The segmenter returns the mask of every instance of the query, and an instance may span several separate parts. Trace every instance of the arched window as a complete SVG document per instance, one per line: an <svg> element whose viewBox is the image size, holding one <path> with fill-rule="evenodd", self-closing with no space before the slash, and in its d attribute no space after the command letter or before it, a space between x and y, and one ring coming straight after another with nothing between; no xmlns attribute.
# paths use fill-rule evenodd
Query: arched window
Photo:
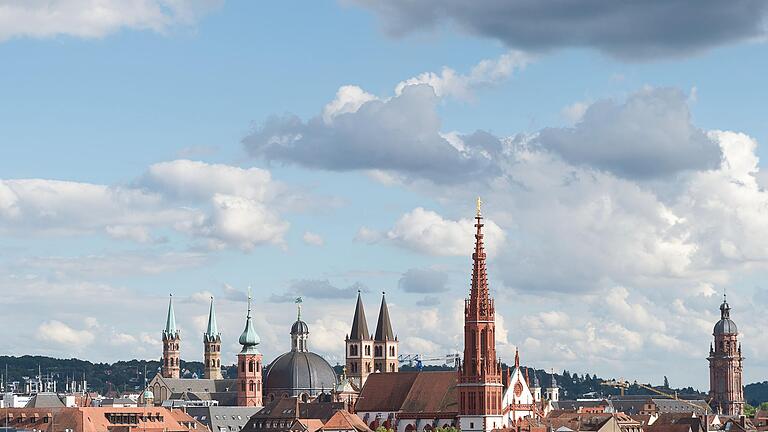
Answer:
<svg viewBox="0 0 768 432"><path fill-rule="evenodd" d="M394 346L390 346L390 357L394 357L395 355L395 348Z"/></svg>
<svg viewBox="0 0 768 432"><path fill-rule="evenodd" d="M370 356L370 345L365 345L365 354L366 356Z"/></svg>
<svg viewBox="0 0 768 432"><path fill-rule="evenodd" d="M241 384L241 391L244 392L246 391L246 385L245 381L242 381Z"/></svg>
<svg viewBox="0 0 768 432"><path fill-rule="evenodd" d="M255 392L255 383L252 381L250 381L249 384L249 389L251 392Z"/></svg>
<svg viewBox="0 0 768 432"><path fill-rule="evenodd" d="M249 360L249 364L248 371L250 372L254 372L255 364L255 363L252 359L250 362Z"/></svg>
<svg viewBox="0 0 768 432"><path fill-rule="evenodd" d="M246 368L244 359L241 363L241 372L245 372L245 368Z"/></svg>

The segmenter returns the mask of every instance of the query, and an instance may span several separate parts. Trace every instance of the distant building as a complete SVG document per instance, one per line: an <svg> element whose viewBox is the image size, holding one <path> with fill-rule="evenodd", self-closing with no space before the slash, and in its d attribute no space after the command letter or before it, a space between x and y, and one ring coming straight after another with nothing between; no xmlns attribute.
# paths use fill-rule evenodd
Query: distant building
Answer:
<svg viewBox="0 0 768 432"><path fill-rule="evenodd" d="M309 327L301 318L301 308L299 304L297 318L291 328L291 350L277 357L268 367L264 381L266 402L270 403L286 397L297 397L303 402L307 402L325 394L329 399L338 385L336 373L327 361L319 355L309 350Z"/></svg>
<svg viewBox="0 0 768 432"><path fill-rule="evenodd" d="M369 334L368 327L360 291L358 295L351 329L345 340L346 350L346 369L348 377L355 387L362 388L368 376L373 373L390 373L399 371L399 341L393 331L385 296L382 293L382 299L374 337Z"/></svg>
<svg viewBox="0 0 768 432"><path fill-rule="evenodd" d="M479 197L476 218L475 249L473 255L473 269L469 299L465 300L464 313L464 351L463 362L459 371L459 429L465 432L486 432L503 427L502 401L504 390L502 380L501 363L496 354L495 337L495 304L489 293L482 229L483 225Z"/></svg>
<svg viewBox="0 0 768 432"><path fill-rule="evenodd" d="M730 318L730 307L725 298L720 306L721 318L715 325L713 330L714 344L710 346L710 353L708 358L710 369L710 403L712 407L722 414L731 415L742 415L744 411L744 400L742 379L744 359L741 352L741 346L738 340L738 330L736 325Z"/></svg>
<svg viewBox="0 0 768 432"><path fill-rule="evenodd" d="M419 432L439 426L458 426L457 418L459 414L458 397L458 374L454 371L424 371L420 372L406 372L379 374L373 374L368 377L355 406L356 415L373 430L381 426L400 432Z"/></svg>
<svg viewBox="0 0 768 432"><path fill-rule="evenodd" d="M97 432L122 431L126 432L147 430L148 431L183 432L204 431L206 427L181 410L171 410L160 407L64 407L62 408L14 408L4 409L0 414L0 422L7 423L9 428L19 430L56 431Z"/></svg>
<svg viewBox="0 0 768 432"><path fill-rule="evenodd" d="M161 372L162 376L166 378L180 378L180 343L181 339L180 334L176 326L175 311L174 313L172 294L169 299L169 304L165 329L162 333L163 349Z"/></svg>
<svg viewBox="0 0 768 432"><path fill-rule="evenodd" d="M300 397L283 397L268 403L258 412L254 414L243 429L244 432L314 432L320 431L337 432L372 432L365 424L355 416L347 411L343 403L317 401L308 403L302 402Z"/></svg>
<svg viewBox="0 0 768 432"><path fill-rule="evenodd" d="M186 412L193 418L207 427L212 432L234 432L241 431L245 426L251 417L263 408L260 407L222 406L213 406L209 407L190 407L186 408Z"/></svg>

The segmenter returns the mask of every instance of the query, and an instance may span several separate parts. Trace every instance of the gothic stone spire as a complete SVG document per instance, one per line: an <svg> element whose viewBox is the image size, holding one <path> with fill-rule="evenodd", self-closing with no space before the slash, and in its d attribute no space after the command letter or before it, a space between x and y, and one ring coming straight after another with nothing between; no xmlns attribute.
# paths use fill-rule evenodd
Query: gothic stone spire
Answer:
<svg viewBox="0 0 768 432"><path fill-rule="evenodd" d="M382 293L382 300L374 339L377 341L391 341L395 339L394 336L390 319L387 305L385 295L385 293Z"/></svg>
<svg viewBox="0 0 768 432"><path fill-rule="evenodd" d="M362 300L360 290L358 290L358 296L351 330L349 336L350 340L366 340L370 338L370 336L368 328Z"/></svg>

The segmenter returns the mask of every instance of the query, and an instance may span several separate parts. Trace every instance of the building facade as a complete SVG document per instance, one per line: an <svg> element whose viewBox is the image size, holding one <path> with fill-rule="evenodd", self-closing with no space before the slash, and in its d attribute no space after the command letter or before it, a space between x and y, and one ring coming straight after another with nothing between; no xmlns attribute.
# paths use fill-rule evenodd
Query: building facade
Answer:
<svg viewBox="0 0 768 432"><path fill-rule="evenodd" d="M720 308L721 318L715 325L713 330L714 344L710 346L710 353L708 358L710 369L710 403L713 409L727 415L742 415L744 411L744 400L742 379L743 367L743 360L740 343L738 341L738 330L736 325L730 318L730 307L725 296Z"/></svg>
<svg viewBox="0 0 768 432"><path fill-rule="evenodd" d="M263 406L262 397L262 356L257 347L260 343L260 339L253 326L251 314L251 296L249 291L248 299L247 314L245 328L239 339L239 343L243 347L237 356L238 363L237 386L237 406Z"/></svg>
<svg viewBox="0 0 768 432"><path fill-rule="evenodd" d="M309 350L309 327L301 318L301 306L298 305L297 319L291 327L291 350L277 357L268 367L264 382L266 402L270 403L278 399L286 397L296 397L304 403L321 397L331 399L338 385L338 379L334 370L324 358Z"/></svg>
<svg viewBox="0 0 768 432"><path fill-rule="evenodd" d="M350 381L358 388L362 388L371 373L391 373L399 371L399 341L393 330L386 300L385 294L382 292L382 299L374 337L370 337L360 291L359 290L351 329L345 340L346 350L346 373Z"/></svg>
<svg viewBox="0 0 768 432"><path fill-rule="evenodd" d="M203 336L204 352L204 379L222 379L221 368L221 338L218 330L214 306L214 300L211 296L211 301L207 329Z"/></svg>
<svg viewBox="0 0 768 432"><path fill-rule="evenodd" d="M172 294L170 295L166 326L162 334L163 348L162 365L161 372L163 377L168 378L180 378L180 333L176 326L175 314L173 306Z"/></svg>
<svg viewBox="0 0 768 432"><path fill-rule="evenodd" d="M393 332L385 296L382 292L382 298L376 330L374 338L374 357L374 372L379 373L390 372L388 373L398 372L399 368L398 353L398 348L399 342Z"/></svg>
<svg viewBox="0 0 768 432"><path fill-rule="evenodd" d="M473 256L473 269L470 296L465 302L464 349L463 362L459 370L459 429L466 432L479 431L488 431L502 427L502 398L504 390L502 380L501 365L496 355L495 342L495 311L494 300L490 298L486 267L486 256L483 242L481 204L479 197L477 203L475 245Z"/></svg>

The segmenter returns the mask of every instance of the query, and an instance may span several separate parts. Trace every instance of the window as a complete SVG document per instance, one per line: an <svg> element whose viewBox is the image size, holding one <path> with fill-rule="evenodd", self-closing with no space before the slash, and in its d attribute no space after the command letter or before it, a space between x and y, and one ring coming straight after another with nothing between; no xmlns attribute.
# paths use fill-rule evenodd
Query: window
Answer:
<svg viewBox="0 0 768 432"><path fill-rule="evenodd" d="M349 355L352 356L357 356L358 354L358 348L356 344L352 344L351 346L350 344Z"/></svg>
<svg viewBox="0 0 768 432"><path fill-rule="evenodd" d="M474 423L472 422L470 422L470 429L474 429Z"/></svg>
<svg viewBox="0 0 768 432"><path fill-rule="evenodd" d="M241 364L241 372L245 372L245 361L242 361Z"/></svg>
<svg viewBox="0 0 768 432"><path fill-rule="evenodd" d="M254 361L251 360L249 363L248 371L250 372L254 372L255 365Z"/></svg>
<svg viewBox="0 0 768 432"><path fill-rule="evenodd" d="M370 356L371 352L370 349L370 345L365 345L365 354L366 356Z"/></svg>
<svg viewBox="0 0 768 432"><path fill-rule="evenodd" d="M394 346L390 346L390 357L394 357L395 355L395 348Z"/></svg>

